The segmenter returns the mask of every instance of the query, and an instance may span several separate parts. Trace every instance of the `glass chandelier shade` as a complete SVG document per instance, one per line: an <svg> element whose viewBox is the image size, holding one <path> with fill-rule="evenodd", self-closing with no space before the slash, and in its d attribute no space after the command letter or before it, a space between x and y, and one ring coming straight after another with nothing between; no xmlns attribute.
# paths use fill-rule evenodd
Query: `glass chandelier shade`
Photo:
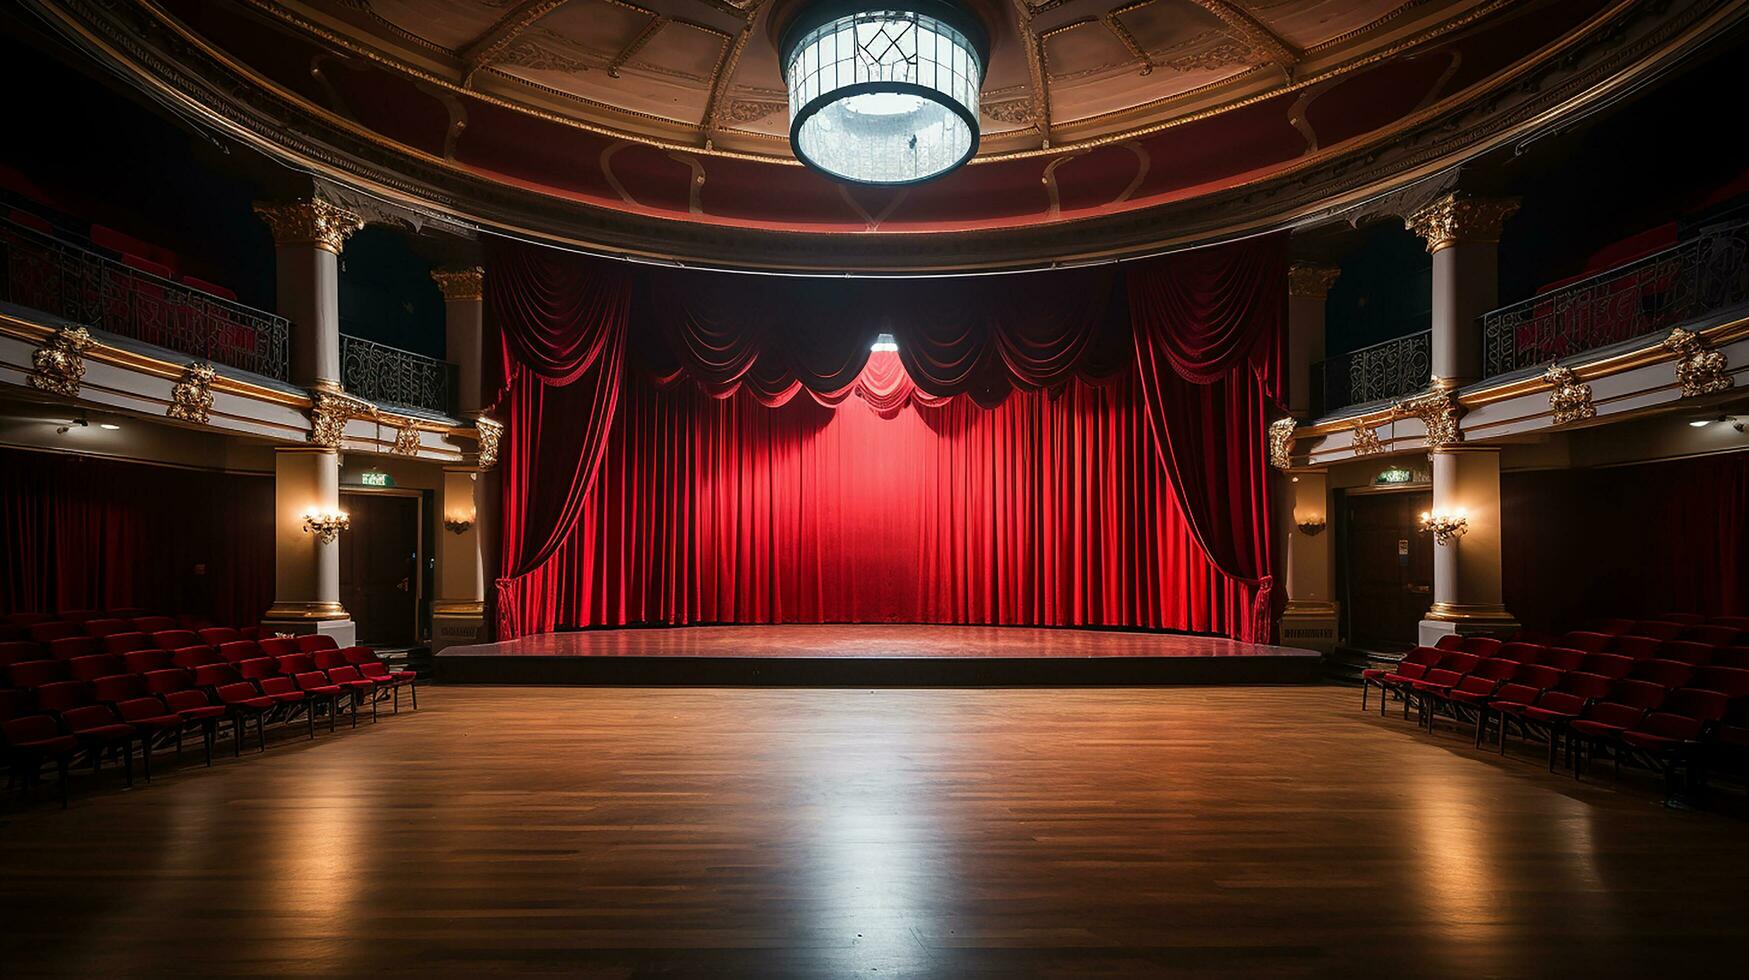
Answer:
<svg viewBox="0 0 1749 980"><path fill-rule="evenodd" d="M849 3L819 2L801 12L785 32L780 51L789 96L792 146L801 161L835 179L862 184L905 185L934 179L960 166L976 151L979 139L979 93L988 59L987 34L980 21L961 7L941 0L855 0Z"/></svg>

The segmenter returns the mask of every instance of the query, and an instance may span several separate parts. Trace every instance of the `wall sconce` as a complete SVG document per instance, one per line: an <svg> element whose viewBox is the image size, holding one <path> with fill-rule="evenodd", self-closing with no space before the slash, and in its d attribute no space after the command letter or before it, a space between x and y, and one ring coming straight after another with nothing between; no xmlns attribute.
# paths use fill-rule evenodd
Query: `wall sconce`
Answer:
<svg viewBox="0 0 1749 980"><path fill-rule="evenodd" d="M1419 518L1419 528L1422 533L1432 533L1437 544L1444 545L1464 535L1468 530L1467 513L1462 507L1452 512L1423 512Z"/></svg>
<svg viewBox="0 0 1749 980"><path fill-rule="evenodd" d="M1296 518L1295 525L1299 531L1309 537L1314 537L1323 532L1327 525L1326 518L1322 515L1314 515L1303 518Z"/></svg>
<svg viewBox="0 0 1749 980"><path fill-rule="evenodd" d="M324 544L332 543L340 532L350 528L350 519L348 514L344 512L309 511L304 514L304 532L316 534L319 541Z"/></svg>
<svg viewBox="0 0 1749 980"><path fill-rule="evenodd" d="M465 533L475 525L471 515L466 517L460 516L446 516L442 522L446 530L458 535Z"/></svg>

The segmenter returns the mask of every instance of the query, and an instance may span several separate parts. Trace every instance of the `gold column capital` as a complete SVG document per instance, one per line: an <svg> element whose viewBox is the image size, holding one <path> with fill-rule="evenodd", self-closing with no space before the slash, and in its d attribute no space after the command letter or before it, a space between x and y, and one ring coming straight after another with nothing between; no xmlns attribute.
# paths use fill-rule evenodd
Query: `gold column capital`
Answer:
<svg viewBox="0 0 1749 980"><path fill-rule="evenodd" d="M1319 298L1324 298L1342 273L1339 267L1327 266L1306 262L1293 262L1289 268L1289 295Z"/></svg>
<svg viewBox="0 0 1749 980"><path fill-rule="evenodd" d="M1424 240L1430 254L1463 242L1498 243L1506 220L1519 211L1520 199L1472 197L1449 193L1404 218L1406 227Z"/></svg>
<svg viewBox="0 0 1749 980"><path fill-rule="evenodd" d="M277 245L310 244L339 256L346 238L363 227L364 221L359 215L347 209L316 198L288 202L255 202L253 209L269 226Z"/></svg>
<svg viewBox="0 0 1749 980"><path fill-rule="evenodd" d="M483 299L484 269L478 266L462 268L438 269L431 271L431 277L438 285L446 302L469 301L479 301Z"/></svg>

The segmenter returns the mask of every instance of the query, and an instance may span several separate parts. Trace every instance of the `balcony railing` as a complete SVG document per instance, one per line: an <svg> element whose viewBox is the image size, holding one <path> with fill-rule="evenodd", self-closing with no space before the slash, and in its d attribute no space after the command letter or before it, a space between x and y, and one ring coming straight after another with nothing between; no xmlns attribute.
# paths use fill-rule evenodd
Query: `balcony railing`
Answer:
<svg viewBox="0 0 1749 980"><path fill-rule="evenodd" d="M1669 329L1749 300L1749 221L1739 221L1713 229L1689 241L1587 279L1483 315L1483 374L1489 377L1520 369L1544 366L1553 360Z"/></svg>
<svg viewBox="0 0 1749 980"><path fill-rule="evenodd" d="M1332 357L1318 363L1314 376L1321 385L1321 398L1314 399L1321 407L1321 413L1333 411L1352 405L1397 398L1426 389L1431 377L1431 331L1421 331Z"/></svg>
<svg viewBox="0 0 1749 980"><path fill-rule="evenodd" d="M285 319L126 265L97 252L8 219L0 218L0 298L84 325L276 379L288 380L289 325Z"/></svg>
<svg viewBox="0 0 1749 980"><path fill-rule="evenodd" d="M456 369L451 363L343 333L340 337L341 383L348 393L385 405L415 408L442 414L453 413L451 400Z"/></svg>

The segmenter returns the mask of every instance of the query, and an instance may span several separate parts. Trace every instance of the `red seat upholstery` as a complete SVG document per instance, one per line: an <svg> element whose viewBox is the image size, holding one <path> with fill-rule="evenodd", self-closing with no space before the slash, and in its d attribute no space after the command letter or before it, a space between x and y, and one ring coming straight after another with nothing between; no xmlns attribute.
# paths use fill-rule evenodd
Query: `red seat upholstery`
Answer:
<svg viewBox="0 0 1749 980"><path fill-rule="evenodd" d="M352 667L343 652L336 648L324 648L309 653L316 668L320 670L327 671L339 667Z"/></svg>
<svg viewBox="0 0 1749 980"><path fill-rule="evenodd" d="M415 671L391 670L378 660L374 651L367 647L353 646L342 651L348 663L356 667L364 677L381 682L387 681L394 689L393 708L398 713L400 688L407 687L412 697L412 706L417 711L417 675Z"/></svg>
<svg viewBox="0 0 1749 980"><path fill-rule="evenodd" d="M27 635L36 642L46 644L57 639L84 635L82 627L78 623L56 620L33 623L26 628Z"/></svg>
<svg viewBox="0 0 1749 980"><path fill-rule="evenodd" d="M1485 636L1466 636L1461 639L1459 646L1459 650L1484 658L1493 657L1504 642L1496 638Z"/></svg>
<svg viewBox="0 0 1749 980"><path fill-rule="evenodd" d="M1749 633L1749 616L1715 616L1709 622L1713 625L1728 627Z"/></svg>
<svg viewBox="0 0 1749 980"><path fill-rule="evenodd" d="M141 632L114 633L102 639L103 652L115 654L121 654L137 650L156 649L149 635Z"/></svg>
<svg viewBox="0 0 1749 980"><path fill-rule="evenodd" d="M341 686L330 682L327 675L319 671L312 670L295 674L293 679L299 690L303 691L311 701L327 706L330 732L334 730L335 716L339 709L339 701L347 693ZM282 666L286 658L281 658Z"/></svg>
<svg viewBox="0 0 1749 980"><path fill-rule="evenodd" d="M99 768L104 751L114 750L123 757L127 784L132 784L132 747L139 734L132 726L122 722L113 709L105 705L90 704L64 710L60 714L61 722L78 741L81 747L89 750L93 771Z"/></svg>
<svg viewBox="0 0 1749 980"><path fill-rule="evenodd" d="M140 675L124 673L102 677L91 682L90 693L95 701L113 704L122 701L148 696L143 679Z"/></svg>
<svg viewBox="0 0 1749 980"><path fill-rule="evenodd" d="M92 699L88 685L80 681L65 680L48 683L35 688L33 693L39 709L52 714L56 714L91 703Z"/></svg>
<svg viewBox="0 0 1749 980"><path fill-rule="evenodd" d="M1635 620L1619 618L1605 619L1591 628L1592 632L1614 635L1621 635L1630 632L1635 622Z"/></svg>
<svg viewBox="0 0 1749 980"><path fill-rule="evenodd" d="M1441 636L1436 642L1433 648L1443 651L1462 651L1463 635L1452 633Z"/></svg>
<svg viewBox="0 0 1749 980"><path fill-rule="evenodd" d="M219 648L224 644L239 640L240 636L237 630L227 627L208 627L197 630L202 642Z"/></svg>
<svg viewBox="0 0 1749 980"><path fill-rule="evenodd" d="M86 682L126 672L121 658L111 654L96 654L89 656L77 657L67 661L72 677L76 680Z"/></svg>
<svg viewBox="0 0 1749 980"><path fill-rule="evenodd" d="M1749 669L1749 646L1715 647L1712 652L1711 665Z"/></svg>
<svg viewBox="0 0 1749 980"><path fill-rule="evenodd" d="M1540 664L1546 649L1543 645L1528 642L1514 641L1502 644L1493 656L1497 659L1505 660L1524 665Z"/></svg>
<svg viewBox="0 0 1749 980"><path fill-rule="evenodd" d="M172 665L172 653L168 651L153 648L129 651L121 655L125 670L131 673L145 674L151 671L162 670Z"/></svg>
<svg viewBox="0 0 1749 980"><path fill-rule="evenodd" d="M363 677L356 668L349 666L342 666L326 671L331 682L350 692L353 698L353 725L357 724L357 708L367 702L371 704L373 712L373 723L377 718L377 703L374 695L379 685L376 681Z"/></svg>
<svg viewBox="0 0 1749 980"><path fill-rule="evenodd" d="M151 633L152 641L158 648L168 650L177 650L202 645L199 636L192 631L183 629L166 629Z"/></svg>
<svg viewBox="0 0 1749 980"><path fill-rule="evenodd" d="M317 670L313 657L307 654L292 653L279 656L275 658L281 673L290 676Z"/></svg>
<svg viewBox="0 0 1749 980"><path fill-rule="evenodd" d="M233 719L234 745L234 754L240 755L243 726L252 719L256 725L260 750L265 751L264 720L266 713L276 705L272 698L262 695L252 683L240 681L224 684L216 688L214 694L230 713ZM222 668L215 667L210 669L220 669L235 672L227 665Z"/></svg>
<svg viewBox="0 0 1749 980"><path fill-rule="evenodd" d="M192 668L192 682L196 687L214 689L221 686L237 684L243 680L237 668L228 664L204 664Z"/></svg>
<svg viewBox="0 0 1749 980"><path fill-rule="evenodd" d="M1667 612L1659 614L1656 621L1663 623L1672 623L1684 626L1696 625L1706 622L1706 616L1690 613Z"/></svg>
<svg viewBox="0 0 1749 980"><path fill-rule="evenodd" d="M104 652L102 642L98 638L85 636L62 638L50 641L48 647L51 659L68 660Z"/></svg>
<svg viewBox="0 0 1749 980"><path fill-rule="evenodd" d="M280 656L298 653L296 644L292 638L282 637L267 637L265 638L257 638L256 642L264 655L271 656Z"/></svg>
<svg viewBox="0 0 1749 980"><path fill-rule="evenodd" d="M1657 620L1644 620L1637 623L1632 631L1633 635L1655 638L1661 640L1672 640L1678 638L1684 628L1684 624L1676 622Z"/></svg>
<svg viewBox="0 0 1749 980"><path fill-rule="evenodd" d="M0 642L0 669L22 661L47 659L45 650L42 644L26 640Z"/></svg>
<svg viewBox="0 0 1749 980"><path fill-rule="evenodd" d="M1680 641L1689 641L1710 646L1729 646L1735 644L1743 630L1736 627L1714 623L1714 624L1688 627L1679 638Z"/></svg>
<svg viewBox="0 0 1749 980"><path fill-rule="evenodd" d="M298 635L294 640L297 652L314 653L318 651L338 649L338 645L333 637L325 634L314 633Z"/></svg>
<svg viewBox="0 0 1749 980"><path fill-rule="evenodd" d="M242 661L234 665L244 679L258 682L264 679L285 676L280 672L277 659L269 657L258 657Z"/></svg>
<svg viewBox="0 0 1749 980"><path fill-rule="evenodd" d="M1653 756L1667 756L1671 753L1694 747L1708 726L1726 719L1730 702L1724 695L1714 691L1687 689L1673 692L1659 710L1648 713L1643 721L1621 735L1621 742L1628 747ZM1665 758L1660 762L1667 765L1669 760Z"/></svg>
<svg viewBox="0 0 1749 980"><path fill-rule="evenodd" d="M1582 667L1585 658L1588 654L1584 651L1568 647L1546 647L1540 659L1541 665L1550 667L1564 672L1578 670Z"/></svg>
<svg viewBox="0 0 1749 980"><path fill-rule="evenodd" d="M1615 679L1626 677L1633 668L1635 661L1629 657L1606 653L1593 653L1586 656L1580 668L1583 672Z"/></svg>
<svg viewBox="0 0 1749 980"><path fill-rule="evenodd" d="M1659 638L1634 635L1617 637L1615 646L1611 652L1633 659L1649 659L1655 657L1659 649L1667 640Z"/></svg>
<svg viewBox="0 0 1749 980"><path fill-rule="evenodd" d="M233 640L217 645L217 651L222 659L228 663L235 664L264 656L255 641L245 640Z"/></svg>
<svg viewBox="0 0 1749 980"><path fill-rule="evenodd" d="M1657 652L1657 657L1664 660L1677 661L1696 667L1705 665L1711 662L1714 654L1714 645L1702 642L1689 640L1677 640L1663 643Z"/></svg>
<svg viewBox="0 0 1749 980"><path fill-rule="evenodd" d="M1732 700L1749 698L1749 669L1725 667L1711 665L1697 668L1688 683L1689 688L1717 692Z"/></svg>
<svg viewBox="0 0 1749 980"><path fill-rule="evenodd" d="M1574 631L1566 634L1562 639L1561 646L1589 653L1609 651L1618 638L1616 635L1585 631Z"/></svg>
<svg viewBox="0 0 1749 980"><path fill-rule="evenodd" d="M84 623L84 631L87 636L94 637L102 637L114 634L135 631L132 623L128 620L109 618L91 619Z"/></svg>
<svg viewBox="0 0 1749 980"><path fill-rule="evenodd" d="M1555 687L1544 692L1535 704L1510 712L1527 721L1546 724L1559 723L1577 717L1588 701L1608 695L1611 679L1575 671L1566 673ZM1510 709L1510 705L1495 705L1502 710Z"/></svg>
<svg viewBox="0 0 1749 980"><path fill-rule="evenodd" d="M172 653L172 661L176 666L191 669L205 665L225 663L224 659L214 648L201 644L175 649Z"/></svg>
<svg viewBox="0 0 1749 980"><path fill-rule="evenodd" d="M134 607L113 608L106 612L106 617L131 621L150 614L148 609Z"/></svg>
<svg viewBox="0 0 1749 980"><path fill-rule="evenodd" d="M68 680L71 676L66 661L48 660L15 662L7 670L10 686L17 688L28 689L36 688L49 683Z"/></svg>
<svg viewBox="0 0 1749 980"><path fill-rule="evenodd" d="M167 710L164 704L155 697L143 696L135 699L116 702L113 709L117 718L134 729L140 741L143 768L147 781L151 780L151 762L154 743L175 735L180 745L180 734L188 723L179 714Z"/></svg>
<svg viewBox="0 0 1749 980"><path fill-rule="evenodd" d="M172 617L166 616L148 616L134 616L134 625L136 630L147 634L176 629L178 625L177 621Z"/></svg>
<svg viewBox="0 0 1749 980"><path fill-rule="evenodd" d="M1688 664L1675 661L1654 659L1637 661L1628 676L1633 679L1653 682L1668 689L1676 689L1687 685L1695 669Z"/></svg>

